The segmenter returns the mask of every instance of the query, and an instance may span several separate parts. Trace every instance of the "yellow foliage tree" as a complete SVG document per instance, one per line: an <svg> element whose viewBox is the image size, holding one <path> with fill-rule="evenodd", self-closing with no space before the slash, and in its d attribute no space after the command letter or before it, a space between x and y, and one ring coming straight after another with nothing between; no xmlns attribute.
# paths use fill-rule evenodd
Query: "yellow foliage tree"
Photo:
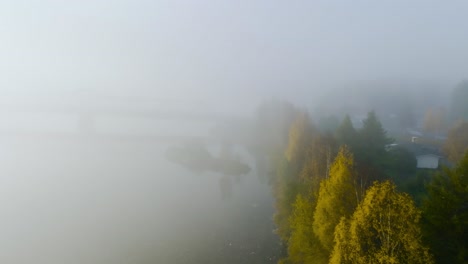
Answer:
<svg viewBox="0 0 468 264"><path fill-rule="evenodd" d="M463 156L468 150L468 122L460 122L450 129L447 140L444 144L443 149L445 153L448 157L450 161L456 163L461 160Z"/></svg>
<svg viewBox="0 0 468 264"><path fill-rule="evenodd" d="M444 108L439 108L441 109L432 110L434 109L428 109L425 115L423 123L423 127L426 132L435 133L439 133L443 131L445 126L444 123L446 114Z"/></svg>
<svg viewBox="0 0 468 264"><path fill-rule="evenodd" d="M288 241L288 257L282 261L285 263L298 263L305 264L312 263L317 264L322 263L324 264L328 262L328 257L316 235L314 234L312 225L313 221L314 210L316 205L316 198L310 195L306 196L299 194L296 199L293 206L293 212L290 218L290 223L292 232L289 240Z"/></svg>
<svg viewBox="0 0 468 264"><path fill-rule="evenodd" d="M307 147L308 147L315 131L310 121L308 114L304 112L299 114L291 126L289 132L288 143L287 147L285 151L285 156L286 160L290 163L292 167L299 170L305 160Z"/></svg>
<svg viewBox="0 0 468 264"><path fill-rule="evenodd" d="M429 264L434 262L432 257L429 253L427 248L422 245L421 238L421 233L419 225L420 216L420 212L415 206L413 201L407 193L398 193L394 184L387 181L382 183L376 182L367 191L364 199L352 216L349 221L343 218L337 226L335 232L335 245L330 259L330 263L337 264L343 264L392 263L396 264L401 263L414 263Z"/></svg>
<svg viewBox="0 0 468 264"><path fill-rule="evenodd" d="M354 211L359 201L359 192L355 184L355 177L353 156L345 145L340 150L330 170L330 176L321 182L314 217L313 226L313 230L319 239L325 249L329 252L333 249L333 236L335 228L342 217L349 217Z"/></svg>

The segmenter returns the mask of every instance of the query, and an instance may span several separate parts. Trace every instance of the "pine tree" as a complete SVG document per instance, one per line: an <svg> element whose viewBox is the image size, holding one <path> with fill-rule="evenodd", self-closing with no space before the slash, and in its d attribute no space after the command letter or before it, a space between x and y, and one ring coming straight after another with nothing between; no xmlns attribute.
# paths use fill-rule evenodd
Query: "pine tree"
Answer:
<svg viewBox="0 0 468 264"><path fill-rule="evenodd" d="M425 237L432 249L438 263L468 263L468 160L468 151L455 169L446 169L443 173L437 174L427 186L428 197L423 204L424 219L423 223Z"/></svg>
<svg viewBox="0 0 468 264"><path fill-rule="evenodd" d="M354 151L354 147L358 144L357 132L354 127L351 120L349 115L346 115L339 127L337 128L336 133L336 137L340 145L345 145L349 146Z"/></svg>
<svg viewBox="0 0 468 264"><path fill-rule="evenodd" d="M374 180L386 178L384 172L386 163L388 159L388 152L385 151L385 146L394 141L386 136L386 132L383 128L374 111L371 111L363 122L363 127L358 131L359 145L353 150L356 158L357 168L362 178L366 180L369 184Z"/></svg>
<svg viewBox="0 0 468 264"><path fill-rule="evenodd" d="M384 129L375 112L373 111L368 113L367 118L363 122L363 126L359 133L361 138L360 142L366 152L370 155L380 155L385 152L385 145L389 144L393 142L393 140L387 137Z"/></svg>

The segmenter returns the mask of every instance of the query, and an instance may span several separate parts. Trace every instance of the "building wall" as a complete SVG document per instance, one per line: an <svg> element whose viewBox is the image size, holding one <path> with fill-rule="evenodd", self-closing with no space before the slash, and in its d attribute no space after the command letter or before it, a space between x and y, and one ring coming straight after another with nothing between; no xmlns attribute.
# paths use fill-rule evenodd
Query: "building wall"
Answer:
<svg viewBox="0 0 468 264"><path fill-rule="evenodd" d="M439 158L439 157L432 155L423 155L421 156L417 156L417 168L421 168L434 169L438 168Z"/></svg>

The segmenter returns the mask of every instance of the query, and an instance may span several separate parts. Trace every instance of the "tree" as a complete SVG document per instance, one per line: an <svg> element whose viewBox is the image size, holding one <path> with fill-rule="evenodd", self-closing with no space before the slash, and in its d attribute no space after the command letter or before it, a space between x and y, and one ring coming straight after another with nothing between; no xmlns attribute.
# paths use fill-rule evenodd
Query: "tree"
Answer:
<svg viewBox="0 0 468 264"><path fill-rule="evenodd" d="M296 117L290 128L287 147L284 153L284 160L279 164L278 173L274 188L274 193L276 200L276 212L274 218L275 223L277 227L277 233L285 242L289 239L291 228L290 230L289 220L292 210L292 205L294 202L301 186L299 179L299 175L304 165L305 159L307 155L307 148L315 135L316 130L312 125L307 114L303 112Z"/></svg>
<svg viewBox="0 0 468 264"><path fill-rule="evenodd" d="M459 84L455 87L452 93L451 104L451 120L454 121L461 120L468 121L468 80L465 80Z"/></svg>
<svg viewBox="0 0 468 264"><path fill-rule="evenodd" d="M303 195L299 194L296 199L293 206L293 212L290 219L291 231L292 229L291 236L288 242L288 256L284 261L284 263L302 263L300 264L312 263L316 264L328 262L328 257L316 235L314 234L312 225L314 212L316 204L316 198L313 194Z"/></svg>
<svg viewBox="0 0 468 264"><path fill-rule="evenodd" d="M468 263L468 246L467 242L468 236L468 151L454 169L447 169L435 176L427 187L428 198L423 202L423 224L425 237L428 243L432 246L433 252L438 263Z"/></svg>
<svg viewBox="0 0 468 264"><path fill-rule="evenodd" d="M312 142L307 149L306 158L303 168L300 174L300 180L307 185L313 184L307 188L312 188L313 192L318 192L319 186L320 181L325 178L328 178L329 172L330 169L337 151L337 143L333 136L329 133L323 134L318 133L312 140Z"/></svg>
<svg viewBox="0 0 468 264"><path fill-rule="evenodd" d="M457 163L463 156L468 149L468 122L461 122L456 125L449 131L447 140L444 144L443 149L450 161Z"/></svg>
<svg viewBox="0 0 468 264"><path fill-rule="evenodd" d="M400 176L406 177L415 173L416 172L417 162L416 158L413 153L406 149L407 148L397 146L388 152L387 159L386 167L388 167L388 170L392 171L394 175L398 175Z"/></svg>
<svg viewBox="0 0 468 264"><path fill-rule="evenodd" d="M361 140L361 144L368 153L372 155L385 153L385 146L393 142L393 140L387 137L384 129L375 112L372 111L368 113L367 118L363 122L363 126L359 133Z"/></svg>
<svg viewBox="0 0 468 264"><path fill-rule="evenodd" d="M346 145L350 147L353 151L353 147L358 143L357 140L357 133L352 123L349 115L346 115L339 127L338 127L336 131L336 135L338 142L342 145Z"/></svg>
<svg viewBox="0 0 468 264"><path fill-rule="evenodd" d="M349 221L343 217L337 226L335 232L335 245L330 259L330 263L342 264L351 263L355 264L380 263L433 263L432 256L428 253L428 248L422 245L419 224L420 214L409 195L404 193L398 193L394 184L387 181L382 183L376 182L367 190L365 197L352 216Z"/></svg>
<svg viewBox="0 0 468 264"><path fill-rule="evenodd" d="M278 165L277 172L276 181L273 188L273 193L275 197L275 207L276 211L274 217L274 221L277 228L276 232L283 241L287 242L289 238L291 229L290 230L289 220L292 210L292 206L298 193L298 189L299 185L297 180L294 179L291 175L294 173L289 163L285 158Z"/></svg>
<svg viewBox="0 0 468 264"><path fill-rule="evenodd" d="M353 150L356 158L357 168L361 177L369 179L378 179L383 177L385 173L383 173L388 154L385 149L385 146L393 142L393 140L387 137L382 125L374 111L368 113L367 117L363 122L363 127L358 131L359 143ZM370 184L373 181L369 181Z"/></svg>
<svg viewBox="0 0 468 264"><path fill-rule="evenodd" d="M398 146L391 149L388 153L385 163L385 168L386 172L393 181L400 187L404 186L407 182L414 179L416 174L417 168L417 161L415 155L408 150L403 147Z"/></svg>
<svg viewBox="0 0 468 264"><path fill-rule="evenodd" d="M288 257L283 259L283 263L328 263L328 256L314 232L312 226L320 184L323 179L327 178L336 150L336 142L331 134L319 134L312 139L312 143L308 148L305 162L299 178L298 194L292 207L292 211L289 219L290 235L288 242Z"/></svg>
<svg viewBox="0 0 468 264"><path fill-rule="evenodd" d="M307 114L304 112L299 114L291 126L289 131L288 144L285 152L285 156L288 161L294 169L299 169L303 163L305 158L307 146L310 144L312 137L315 132L315 128L313 127Z"/></svg>
<svg viewBox="0 0 468 264"><path fill-rule="evenodd" d="M343 216L347 217L351 215L358 203L360 190L358 190L355 183L354 160L352 155L345 145L340 150L330 170L330 177L320 183L320 187L317 200L317 205L315 211L313 225L313 229L326 251L329 252L333 249L333 235L335 227Z"/></svg>
<svg viewBox="0 0 468 264"><path fill-rule="evenodd" d="M426 112L423 123L423 128L426 132L436 134L440 133L444 130L445 126L444 121L445 123L445 118L446 114L444 109L442 108L438 108L440 109L428 109Z"/></svg>

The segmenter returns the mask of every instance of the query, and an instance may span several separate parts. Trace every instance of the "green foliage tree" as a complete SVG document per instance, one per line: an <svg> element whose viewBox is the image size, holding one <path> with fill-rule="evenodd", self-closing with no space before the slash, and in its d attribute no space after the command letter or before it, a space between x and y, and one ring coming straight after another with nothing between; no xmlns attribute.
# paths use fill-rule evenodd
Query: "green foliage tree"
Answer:
<svg viewBox="0 0 468 264"><path fill-rule="evenodd" d="M330 170L330 176L321 182L317 200L317 205L315 211L313 225L313 229L326 251L329 252L333 249L333 235L335 227L343 216L347 217L351 215L358 203L360 190L358 190L355 183L354 160L352 155L345 145L340 150Z"/></svg>
<svg viewBox="0 0 468 264"><path fill-rule="evenodd" d="M385 167L388 158L388 154L385 149L385 146L393 142L393 140L387 137L386 132L374 111L368 113L367 117L363 122L363 127L358 132L359 143L353 150L356 159L357 167L360 177L364 179L367 184L371 184L375 180L383 179L387 177L385 171Z"/></svg>
<svg viewBox="0 0 468 264"><path fill-rule="evenodd" d="M447 169L435 176L431 182L427 186L428 198L423 202L424 230L425 238L431 247L438 263L468 263L468 164L468 151L454 169Z"/></svg>
<svg viewBox="0 0 468 264"><path fill-rule="evenodd" d="M448 137L444 144L443 150L451 162L457 163L463 156L466 151L468 151L468 122L460 122L451 129L448 134Z"/></svg>
<svg viewBox="0 0 468 264"><path fill-rule="evenodd" d="M346 115L342 122L336 130L336 138L340 145L346 145L351 148L354 152L354 148L358 143L357 132L354 127L351 120L349 115Z"/></svg>
<svg viewBox="0 0 468 264"><path fill-rule="evenodd" d="M359 133L361 139L360 142L361 145L368 155L382 155L385 151L385 145L389 144L393 142L393 140L387 137L386 132L384 129L375 112L372 111L368 113L367 118L363 122L363 126Z"/></svg>
<svg viewBox="0 0 468 264"><path fill-rule="evenodd" d="M415 155L406 149L398 146L393 148L388 152L384 166L386 172L389 176L401 190L409 193L414 199L420 194L417 189L411 189L417 186L408 186L411 184L418 182L416 177L417 167L417 161Z"/></svg>
<svg viewBox="0 0 468 264"><path fill-rule="evenodd" d="M465 80L459 84L455 87L452 93L451 102L451 117L452 121L462 120L467 121L468 121L468 80Z"/></svg>
<svg viewBox="0 0 468 264"><path fill-rule="evenodd" d="M398 147L398 146L388 152L387 159L386 167L391 170L394 175L399 175L404 177L415 173L416 171L417 160L413 153L402 147Z"/></svg>
<svg viewBox="0 0 468 264"><path fill-rule="evenodd" d="M387 181L382 183L376 182L367 191L365 197L352 216L349 221L343 217L337 226L335 232L335 245L330 259L330 263L337 264L396 263L433 263L432 257L429 253L427 247L422 246L419 223L420 217L420 212L416 207L409 195L402 193L398 193L394 184Z"/></svg>

